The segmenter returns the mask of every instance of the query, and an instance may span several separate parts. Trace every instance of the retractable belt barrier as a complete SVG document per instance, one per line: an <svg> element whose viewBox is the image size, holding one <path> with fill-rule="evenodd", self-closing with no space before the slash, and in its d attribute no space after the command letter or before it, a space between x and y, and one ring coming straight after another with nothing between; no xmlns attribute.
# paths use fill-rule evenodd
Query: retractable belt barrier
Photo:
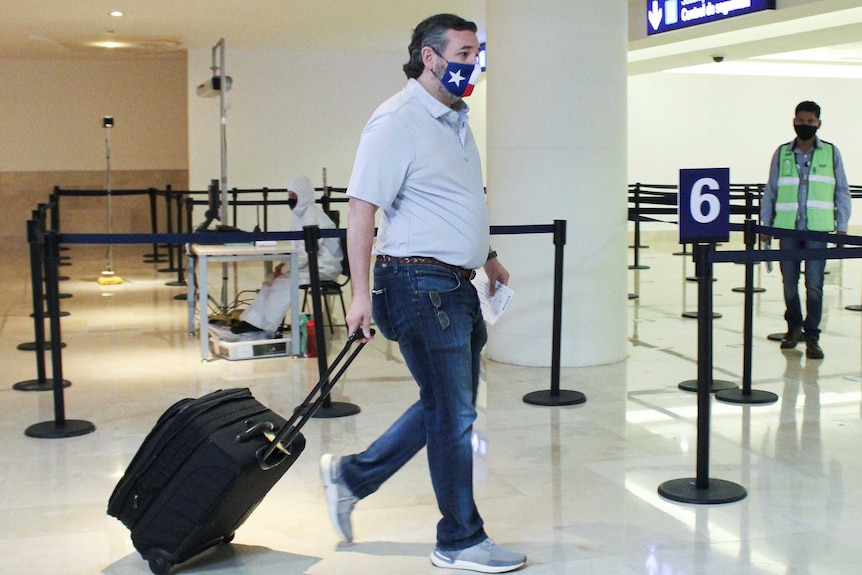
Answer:
<svg viewBox="0 0 862 575"><path fill-rule="evenodd" d="M65 416L63 389L68 383L63 380L59 314L57 299L59 248L61 244L152 244L159 243L179 245L193 243L204 244L247 243L262 240L304 240L309 259L314 317L322 326L322 313L319 275L316 255L318 238L344 238L346 229L321 229L317 226L308 226L301 232L220 232L132 234L80 233L61 234L54 230L45 230L36 218L28 222L28 236L31 240L31 266L34 271L34 305L40 305L38 290L41 285L40 271L44 266L49 303L49 316L51 328L51 343L43 342L43 349L50 346L53 370L50 389L54 392L55 420L30 426L26 432L29 436L52 438L86 434L96 429L91 422L67 420ZM555 220L552 225L490 226L491 235L538 234L552 234L555 248L551 380L551 390L533 392L525 395L524 402L535 405L556 406L585 403L586 397L580 392L560 389L563 266L566 235L566 220ZM335 417L359 412L358 407L351 404L335 405L331 404L322 407L320 417ZM320 376L327 371L324 330L316 330ZM40 388L47 389L44 366L37 366ZM36 333L45 316L36 314ZM191 205L191 200L184 198L185 205Z"/></svg>
<svg viewBox="0 0 862 575"><path fill-rule="evenodd" d="M697 385L698 407L696 476L667 481L658 487L659 494L669 499L686 503L703 504L729 503L743 499L747 494L743 487L728 481L710 478L709 472L710 398L714 392L716 398L727 403L743 405L774 403L779 397L775 394L751 389L752 338L753 324L753 266L755 262L815 259L841 259L862 258L862 247L844 247L849 246L862 246L862 237L840 234L791 230L755 225L754 220L748 218L744 225L730 224L730 231L744 231L746 250L715 250L715 243L696 243L694 253L698 286L698 374ZM729 262L746 264L743 359L743 388L713 389L712 336L713 311L712 298L712 264ZM838 244L836 248L808 249L753 250L758 233L774 237L812 240Z"/></svg>

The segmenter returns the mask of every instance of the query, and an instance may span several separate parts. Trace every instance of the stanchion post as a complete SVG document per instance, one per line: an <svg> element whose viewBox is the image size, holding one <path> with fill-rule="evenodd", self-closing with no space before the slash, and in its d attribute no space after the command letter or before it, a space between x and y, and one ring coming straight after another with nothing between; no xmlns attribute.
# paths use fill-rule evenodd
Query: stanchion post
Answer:
<svg viewBox="0 0 862 575"><path fill-rule="evenodd" d="M20 391L47 391L53 389L53 382L47 379L45 359L45 352L44 305L42 246L44 236L42 230L38 229L37 212L33 211L33 218L27 221L27 235L30 251L31 287L33 303L34 330L35 338L34 346L36 351L37 379L22 381L13 385L13 389ZM72 384L63 379L64 388Z"/></svg>
<svg viewBox="0 0 862 575"><path fill-rule="evenodd" d="M554 220L554 236L553 240L555 248L554 281L552 329L551 387L550 391L538 391L529 393L524 396L523 401L528 404L546 406L556 406L580 404L586 401L585 395L579 391L560 390L561 346L564 264L564 249L566 241L566 220Z"/></svg>
<svg viewBox="0 0 862 575"><path fill-rule="evenodd" d="M55 186L51 193L49 194L48 205L50 212L50 229L56 231L60 232L59 193L59 186ZM69 256L60 256L60 265L70 265L67 261L71 259ZM70 279L64 276L58 276L58 280L63 281ZM62 245L60 249L61 251L69 249Z"/></svg>
<svg viewBox="0 0 862 575"><path fill-rule="evenodd" d="M168 183L164 191L165 197L166 233L170 234L174 233L173 203L172 198L172 189ZM175 245L169 241L164 244L167 250L167 257L168 267L159 269L158 272L172 273L177 271L175 263Z"/></svg>
<svg viewBox="0 0 862 575"><path fill-rule="evenodd" d="M754 273L754 261L745 261L745 268L743 350L743 365L742 388L737 388L721 390L716 393L716 398L722 401L739 404L764 404L773 403L778 400L778 396L771 392L752 390L753 315ZM748 216L744 224L745 243L747 252L753 251L756 242L755 221Z"/></svg>
<svg viewBox="0 0 862 575"><path fill-rule="evenodd" d="M44 236L48 221L48 209L47 204L41 203L37 205L37 209L32 211L31 215L34 222L34 229L38 239L36 243L38 250L39 271L40 282L44 280L45 276L46 256ZM27 351L35 351L42 354L52 343L43 339L41 344L37 337L37 341L20 343L17 347L18 350ZM50 313L52 302L46 300L46 304ZM41 296L44 301L45 299L44 290L40 286ZM58 293L57 306L57 314L61 313L59 310L59 295ZM34 307L33 317L37 317L37 313ZM41 316L44 320L44 311L41 311ZM61 343L61 346L65 347L65 343Z"/></svg>
<svg viewBox="0 0 862 575"><path fill-rule="evenodd" d="M50 195L49 200L52 204L51 229L57 231L59 230L60 220L59 200L60 196L59 190L60 190L59 186L55 186Z"/></svg>
<svg viewBox="0 0 862 575"><path fill-rule="evenodd" d="M264 222L263 231L268 232L268 220L269 196L269 192L268 188L264 188L262 192L262 196L263 202L262 201L263 213L263 218Z"/></svg>
<svg viewBox="0 0 862 575"><path fill-rule="evenodd" d="M189 281L185 279L186 270L190 273L194 273L194 268L190 265L191 254L186 251L184 244L180 244L180 250L177 281L180 285L187 286ZM193 212L194 198L190 195L184 199L185 211L185 228L189 234L193 231ZM188 292L177 294L172 299L179 300L188 300ZM182 220L181 210L178 210L178 220ZM184 261L189 264L184 268Z"/></svg>
<svg viewBox="0 0 862 575"><path fill-rule="evenodd" d="M151 220L151 230L154 235L158 233L158 221L156 199L156 191L153 187L148 190L149 205ZM158 263L164 261L163 257L160 253L158 243L154 242L152 245L152 253L148 254L144 254L143 258L146 263Z"/></svg>
<svg viewBox="0 0 862 575"><path fill-rule="evenodd" d="M634 233L634 243L632 247L634 248L634 264L628 267L632 270L642 270L649 269L649 266L644 266L639 263L640 238L640 182L634 185L634 202L635 206L634 211L634 224L635 228Z"/></svg>
<svg viewBox="0 0 862 575"><path fill-rule="evenodd" d="M640 239L640 219L635 219L634 242L630 247L634 248L649 247L641 244ZM636 214L640 215L640 193L642 184L638 182L633 187L633 194Z"/></svg>
<svg viewBox="0 0 862 575"><path fill-rule="evenodd" d="M754 194L751 190L750 186L744 185L745 213L745 224L746 228L744 239L746 250L754 251L756 247L756 235L753 234L753 221L752 216L754 208ZM748 282L747 277L749 266L753 271L754 262L749 261L745 262L746 270L746 286L732 288L732 292L743 293L747 293L748 287ZM761 293L767 291L763 287L754 287L752 282L752 293ZM752 231L750 238L748 232L749 221L751 221Z"/></svg>
<svg viewBox="0 0 862 575"><path fill-rule="evenodd" d="M175 287L183 287L187 285L184 278L183 249L183 244L181 242L176 244L170 244L171 267L174 267L174 261L176 262L175 269L178 278L174 281L168 282L164 285ZM169 184L166 188L166 193L170 202L173 196L176 206L176 213L175 220L177 233L183 233L183 193L179 191L174 192ZM174 251L176 254L176 260L173 260ZM193 231L189 227L188 232Z"/></svg>
<svg viewBox="0 0 862 575"><path fill-rule="evenodd" d="M738 388L737 384L724 380L717 380L713 378L711 354L712 350L712 336L713 320L722 317L718 314L713 312L712 299L712 285L714 278L712 271L712 264L706 259L712 245L694 243L693 248L693 257L695 265L695 278L698 284L698 308L696 312L685 312L682 316L698 319L698 377L694 380L684 380L678 384L678 388L684 391L700 393L701 387L701 369L705 361L700 354L706 352L708 356L709 368L706 376L708 380L707 388L711 394L721 390ZM705 347L708 340L708 349Z"/></svg>
<svg viewBox="0 0 862 575"><path fill-rule="evenodd" d="M232 216L231 223L234 227L238 227L238 193L239 193L237 188L233 188L231 191L232 199Z"/></svg>
<svg viewBox="0 0 862 575"><path fill-rule="evenodd" d="M320 237L320 228L316 225L303 227L305 247L308 257L309 280L311 291L313 318L316 326L315 333L317 347L318 371L321 379L325 377L328 371L325 335L323 327L323 314L321 300L318 255L318 244ZM356 414L360 412L360 408L356 405L349 403L332 401L328 394L320 407L313 417L318 418L331 418L342 417ZM291 273L298 273L298 270L291 270ZM322 386L325 390L328 381ZM300 334L292 334L293 338ZM292 295L297 298L297 293Z"/></svg>
<svg viewBox="0 0 862 575"><path fill-rule="evenodd" d="M712 248L711 244L695 243L694 254L698 277L698 392L697 450L696 473L695 478L686 478L667 481L659 486L658 493L665 498L680 502L698 504L717 504L738 501L746 497L747 491L741 486L730 481L709 478L709 446L712 369L712 265L708 258Z"/></svg>
<svg viewBox="0 0 862 575"><path fill-rule="evenodd" d="M52 342L51 349L54 410L55 414L54 421L43 422L29 426L25 431L25 435L37 438L64 438L82 435L95 431L95 426L87 421L66 419L63 389L62 364L62 352L60 343L60 318L57 312L59 291L58 284L59 242L58 234L54 231L47 231L45 237L47 257L46 262L46 283L49 301L53 303L49 319Z"/></svg>

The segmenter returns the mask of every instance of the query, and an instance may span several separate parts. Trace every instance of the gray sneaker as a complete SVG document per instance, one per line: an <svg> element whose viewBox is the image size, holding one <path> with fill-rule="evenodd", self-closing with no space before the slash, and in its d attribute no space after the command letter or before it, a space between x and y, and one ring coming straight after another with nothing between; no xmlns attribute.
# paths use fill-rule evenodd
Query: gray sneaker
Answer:
<svg viewBox="0 0 862 575"><path fill-rule="evenodd" d="M349 543L353 540L352 528L350 516L355 505L359 498L353 495L349 488L340 481L339 466L339 459L328 453L321 457L319 466L321 478L325 489L325 497L331 522L336 532L344 542Z"/></svg>
<svg viewBox="0 0 862 575"><path fill-rule="evenodd" d="M430 558L433 565L443 568L470 570L485 573L502 573L515 570L523 566L527 562L524 554L512 551L497 545L489 538L471 547L455 551L448 551L437 549L431 554Z"/></svg>

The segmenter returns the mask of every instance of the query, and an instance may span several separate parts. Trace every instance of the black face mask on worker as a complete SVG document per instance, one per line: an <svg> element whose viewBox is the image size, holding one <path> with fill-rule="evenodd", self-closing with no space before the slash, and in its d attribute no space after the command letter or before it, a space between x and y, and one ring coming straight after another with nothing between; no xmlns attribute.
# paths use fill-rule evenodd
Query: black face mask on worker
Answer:
<svg viewBox="0 0 862 575"><path fill-rule="evenodd" d="M296 197L289 197L287 201L288 207L292 210L294 210L296 206L298 201Z"/></svg>
<svg viewBox="0 0 862 575"><path fill-rule="evenodd" d="M816 126L805 124L795 124L794 127L796 133L799 139L805 141L812 139L816 134L818 127Z"/></svg>

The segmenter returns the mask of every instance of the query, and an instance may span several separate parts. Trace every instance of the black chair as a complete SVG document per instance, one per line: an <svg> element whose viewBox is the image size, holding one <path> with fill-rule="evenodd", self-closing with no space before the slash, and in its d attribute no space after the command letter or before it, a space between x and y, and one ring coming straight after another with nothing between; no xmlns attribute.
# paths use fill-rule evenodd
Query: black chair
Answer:
<svg viewBox="0 0 862 575"><path fill-rule="evenodd" d="M350 282L350 271L346 241L346 238L339 238L340 245L342 250L342 273L343 281L331 280L321 280L320 285L321 298L323 302L329 324L330 333L334 334L334 327L328 298L336 296L339 298L343 314L346 321L346 308L343 296L343 288ZM302 311L306 312L309 292L311 288L311 284L304 284L299 286L304 292L302 307Z"/></svg>

